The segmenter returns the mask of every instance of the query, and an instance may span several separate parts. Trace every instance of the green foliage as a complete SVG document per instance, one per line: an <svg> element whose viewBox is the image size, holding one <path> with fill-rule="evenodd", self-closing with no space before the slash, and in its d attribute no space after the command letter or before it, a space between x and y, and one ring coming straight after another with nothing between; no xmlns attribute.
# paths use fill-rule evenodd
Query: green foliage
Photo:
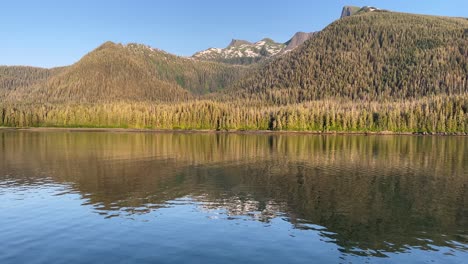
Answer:
<svg viewBox="0 0 468 264"><path fill-rule="evenodd" d="M50 71L46 69L30 67L13 66L13 67L0 66L0 90L10 90L15 89L19 87L25 87L48 78L50 74Z"/></svg>
<svg viewBox="0 0 468 264"><path fill-rule="evenodd" d="M262 62L265 61L265 57L236 57L232 58L220 58L212 61L214 61L222 63L237 65L249 65Z"/></svg>
<svg viewBox="0 0 468 264"><path fill-rule="evenodd" d="M42 81L10 93L10 99L20 101L37 102L53 102L57 103L74 102L88 103L99 102L112 102L117 100L175 102L185 101L195 95L207 93L223 89L230 83L241 77L246 70L243 66L235 66L212 62L204 62L172 55L143 45L131 44L125 46L108 42L87 55L77 63L53 74L49 74L47 70L37 70L40 72L44 71ZM13 79L25 82L21 77ZM14 86L7 83L10 88Z"/></svg>
<svg viewBox="0 0 468 264"><path fill-rule="evenodd" d="M418 100L383 103L360 101L348 101L326 100L283 106L261 106L241 101L224 103L207 100L175 104L159 103L121 103L103 104L29 105L6 105L0 106L0 126L25 127L105 127L167 129L228 130L255 130L345 132L357 131L380 132L384 131L403 132L423 132L432 133L451 132L468 132L468 94L458 96L438 96Z"/></svg>
<svg viewBox="0 0 468 264"><path fill-rule="evenodd" d="M147 128L160 129L250 130L347 132L351 131L436 132L468 132L468 39L466 35L468 20L464 19L422 16L384 12L369 12L342 19L329 26L301 47L267 63L254 66L236 66L214 62L206 62L175 56L143 45L131 44L125 46L109 42L98 48L70 67L49 70L23 67L0 67L0 126L26 127L31 126Z"/></svg>
<svg viewBox="0 0 468 264"><path fill-rule="evenodd" d="M371 12L357 15L336 21L307 42L301 47L273 61L242 79L230 91L230 96L254 99L275 104L287 104L329 98L344 98L379 101L396 100L443 94L460 94L468 91L468 39L465 33L468 23L466 19L436 17L383 12Z"/></svg>
<svg viewBox="0 0 468 264"><path fill-rule="evenodd" d="M10 67L4 66L0 66L0 99L2 99L9 93L18 89L22 89L45 81L52 75L60 72L63 68L47 69L33 67L15 66Z"/></svg>

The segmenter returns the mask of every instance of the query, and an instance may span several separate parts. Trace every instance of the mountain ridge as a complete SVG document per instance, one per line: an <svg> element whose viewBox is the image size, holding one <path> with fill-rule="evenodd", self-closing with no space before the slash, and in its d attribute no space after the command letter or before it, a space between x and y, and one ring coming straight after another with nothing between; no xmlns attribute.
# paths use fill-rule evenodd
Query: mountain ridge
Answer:
<svg viewBox="0 0 468 264"><path fill-rule="evenodd" d="M285 53L294 49L303 44L307 40L315 35L315 32L308 33L302 32L297 32L291 39L284 43L275 42L275 41L269 38L263 38L262 40L255 42L251 42L244 40L239 40L233 39L229 45L225 48L211 48L195 53L192 58L209 61L214 61L235 64L251 64L266 60Z"/></svg>
<svg viewBox="0 0 468 264"><path fill-rule="evenodd" d="M211 48L196 53L191 57L198 60L210 61L214 61L235 64L252 64L260 61L260 60L274 56L280 53L284 49L286 45L282 43L278 43L268 38L265 38L254 43L243 40L232 40L230 44L225 48Z"/></svg>
<svg viewBox="0 0 468 264"><path fill-rule="evenodd" d="M243 40L232 39L231 43L225 48L229 48L236 47L243 45L252 45L253 43Z"/></svg>
<svg viewBox="0 0 468 264"><path fill-rule="evenodd" d="M15 67L0 67L0 126L123 127L128 128L234 130L382 132L389 131L400 133L468 133L468 19L440 17L389 12L377 12L372 8L365 8L360 13L335 21L294 49L246 66L177 56L145 45L107 42L89 53L73 65L53 70ZM275 42L263 38L262 45ZM238 49L248 44L235 42ZM284 43L279 43L284 50L288 46Z"/></svg>
<svg viewBox="0 0 468 264"><path fill-rule="evenodd" d="M87 54L75 64L65 67L49 75L40 82L30 86L10 88L10 98L18 98L23 101L60 102L73 101L87 103L105 102L122 100L139 101L184 101L196 95L222 89L229 83L242 76L245 69L241 66L230 65L213 62L198 61L188 58L173 55L146 45L132 43L128 44L119 44L108 41Z"/></svg>
<svg viewBox="0 0 468 264"><path fill-rule="evenodd" d="M420 97L441 94L456 94L468 92L468 61L468 42L465 28L468 27L468 21L464 19L439 17L387 12L369 12L336 21L323 30L299 48L268 63L257 71L251 73L234 86L245 92L245 96L257 98L261 95L262 100L284 104L338 97L369 100L390 100ZM452 66L447 68L441 61Z"/></svg>
<svg viewBox="0 0 468 264"><path fill-rule="evenodd" d="M361 7L353 6L344 6L340 18L342 19L346 17L348 17L359 14L370 12L390 12L387 10L381 9L376 7L368 6Z"/></svg>

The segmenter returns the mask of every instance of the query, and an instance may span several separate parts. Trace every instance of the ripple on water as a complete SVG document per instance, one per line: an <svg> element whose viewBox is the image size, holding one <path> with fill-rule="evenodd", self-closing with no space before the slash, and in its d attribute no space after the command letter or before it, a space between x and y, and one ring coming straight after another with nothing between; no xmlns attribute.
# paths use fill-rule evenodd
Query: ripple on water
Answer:
<svg viewBox="0 0 468 264"><path fill-rule="evenodd" d="M7 253L0 255L0 263L47 263L55 259L59 262L150 262L167 263L196 261L210 263L220 259L227 263L303 263L314 261L321 263L388 263L425 262L460 263L468 258L466 200L468 181L468 140L446 138L435 141L410 137L341 137L234 135L210 135L83 133L40 133L18 137L13 132L5 143L9 154L0 153L0 243Z"/></svg>

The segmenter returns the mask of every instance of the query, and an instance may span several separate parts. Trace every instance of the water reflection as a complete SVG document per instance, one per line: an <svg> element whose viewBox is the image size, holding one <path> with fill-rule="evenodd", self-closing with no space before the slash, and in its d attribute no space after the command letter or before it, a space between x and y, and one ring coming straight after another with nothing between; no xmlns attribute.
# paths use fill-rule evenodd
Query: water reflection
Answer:
<svg viewBox="0 0 468 264"><path fill-rule="evenodd" d="M83 206L93 206L94 212L105 218L127 218L185 204L195 204L198 210L212 217L227 220L240 219L268 224L278 218L286 220L298 230L315 230L325 241L336 244L343 253L359 256L383 257L392 252L406 252L411 249L436 250L439 246L461 251L468 251L468 157L468 139L452 137L393 137L278 135L171 134L71 133L0 132L0 195L58 183L63 189L53 195L79 194Z"/></svg>

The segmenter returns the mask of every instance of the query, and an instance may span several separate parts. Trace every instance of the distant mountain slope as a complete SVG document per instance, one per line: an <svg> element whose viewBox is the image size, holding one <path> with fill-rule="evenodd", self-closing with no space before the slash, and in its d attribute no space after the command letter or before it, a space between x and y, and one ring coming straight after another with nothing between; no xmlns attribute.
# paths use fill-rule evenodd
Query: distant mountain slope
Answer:
<svg viewBox="0 0 468 264"><path fill-rule="evenodd" d="M10 66L12 67L4 66L0 66L0 90L13 90L17 88L31 85L37 82L40 82L45 80L51 75L51 71L47 69L33 67L17 66Z"/></svg>
<svg viewBox="0 0 468 264"><path fill-rule="evenodd" d="M43 78L43 82L34 83L11 93L10 98L21 100L37 101L80 102L98 102L126 100L135 101L182 101L188 99L194 94L201 94L216 91L222 89L242 76L246 68L239 66L233 66L212 62L203 62L175 56L147 46L134 44L124 45L108 42L91 52L74 65L65 68L60 72L49 78Z"/></svg>
<svg viewBox="0 0 468 264"><path fill-rule="evenodd" d="M283 54L296 48L316 34L316 32L309 33L301 32L297 32L290 40L285 43L278 43L268 38L263 39L260 41L253 43L243 40L232 40L230 44L224 49L218 48L210 48L206 50L195 53L192 57L199 60L212 61L233 64L253 64Z"/></svg>
<svg viewBox="0 0 468 264"><path fill-rule="evenodd" d="M377 132L381 131L454 134L468 134L468 19L427 16L385 12L372 8L363 8L333 23L301 44L307 37L300 33L287 44L297 48L286 52L287 45L282 43L283 51L272 57L267 57L260 63L248 66L232 65L199 59L179 57L144 45L133 44L125 45L108 42L91 52L74 65L51 70L26 67L0 67L0 126L118 127L129 128L241 130L342 131ZM233 41L228 48L237 49L254 44L243 41Z"/></svg>
<svg viewBox="0 0 468 264"><path fill-rule="evenodd" d="M286 46L285 44L275 42L270 39L266 38L254 43L242 40L233 40L225 49L217 48L211 48L194 54L193 58L201 60L214 61L235 64L249 64L257 62L263 59L271 57L276 55L283 51Z"/></svg>
<svg viewBox="0 0 468 264"><path fill-rule="evenodd" d="M30 87L37 86L43 84L53 76L59 73L65 69L65 67L61 67L50 69L40 68L36 67L20 66L0 66L0 101L10 100L12 98L11 94L17 94L19 93L26 94L30 91Z"/></svg>
<svg viewBox="0 0 468 264"><path fill-rule="evenodd" d="M468 20L461 18L451 18L384 12L369 12L336 21L299 48L270 62L261 69L236 84L232 90L236 97L254 98L275 103L293 103L316 99L341 97L353 99L388 100L416 98L440 94L459 94L468 92Z"/></svg>

